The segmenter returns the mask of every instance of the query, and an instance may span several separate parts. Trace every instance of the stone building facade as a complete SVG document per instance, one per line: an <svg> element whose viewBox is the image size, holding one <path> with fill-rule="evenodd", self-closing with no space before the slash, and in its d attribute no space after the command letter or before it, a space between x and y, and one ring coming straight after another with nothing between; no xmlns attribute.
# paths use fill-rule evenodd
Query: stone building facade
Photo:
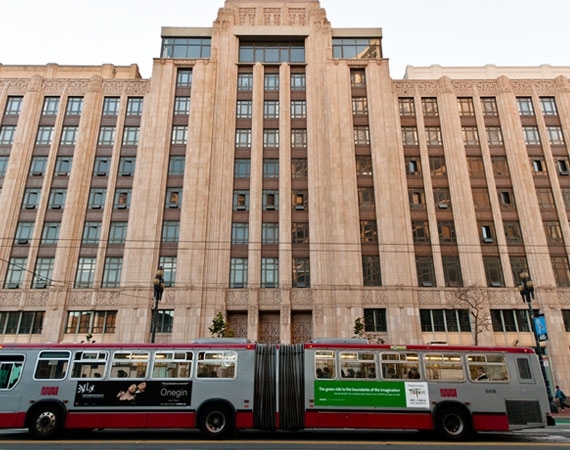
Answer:
<svg viewBox="0 0 570 450"><path fill-rule="evenodd" d="M159 266L163 268L166 287L154 322L157 342L180 342L210 335L211 320L221 311L235 335L262 342L300 342L319 337L351 337L360 317L369 336L394 344L439 342L487 345L535 345L528 303L522 302L517 287L521 270L532 276L535 297L531 306L543 313L547 324L546 361L556 382L570 384L570 288L569 251L570 169L568 146L570 135L570 68L498 68L410 68L403 80L390 79L388 60L381 51L382 29L334 29L317 0L264 1L226 0L211 28L162 28L162 54L154 60L151 79L142 79L135 64L129 67L5 66L0 65L0 236L0 342L149 342L153 320L153 279Z"/></svg>

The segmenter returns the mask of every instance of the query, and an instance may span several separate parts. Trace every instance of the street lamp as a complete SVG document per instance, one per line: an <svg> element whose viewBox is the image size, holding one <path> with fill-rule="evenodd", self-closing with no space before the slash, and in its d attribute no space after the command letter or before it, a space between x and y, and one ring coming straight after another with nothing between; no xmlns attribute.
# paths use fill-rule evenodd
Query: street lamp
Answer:
<svg viewBox="0 0 570 450"><path fill-rule="evenodd" d="M158 304L162 297L163 292L165 287L164 276L164 269L160 265L153 280L154 288L154 299L152 320L151 343L155 343L155 339L158 317Z"/></svg>
<svg viewBox="0 0 570 450"><path fill-rule="evenodd" d="M534 319L539 316L533 312L532 301L534 298L534 286L528 272L522 270L519 274L520 281L517 287L520 293L524 303L528 303L529 316L534 337L536 349L542 374L545 384L548 398L551 410L551 412L557 412L557 409L553 402L553 397L551 393L550 386L546 373L542 350Z"/></svg>

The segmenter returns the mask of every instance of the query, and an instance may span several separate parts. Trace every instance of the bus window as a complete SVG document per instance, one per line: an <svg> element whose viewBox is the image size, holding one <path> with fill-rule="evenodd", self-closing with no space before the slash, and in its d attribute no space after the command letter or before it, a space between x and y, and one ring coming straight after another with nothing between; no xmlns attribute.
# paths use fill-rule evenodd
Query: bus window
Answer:
<svg viewBox="0 0 570 450"><path fill-rule="evenodd" d="M41 351L38 357L36 369L34 377L36 379L64 379L66 375L70 357L70 352L66 351Z"/></svg>
<svg viewBox="0 0 570 450"><path fill-rule="evenodd" d="M198 353L197 373L196 376L200 378L222 378L224 379L235 378L237 357L237 353L234 351L204 351Z"/></svg>
<svg viewBox="0 0 570 450"><path fill-rule="evenodd" d="M336 369L335 362L335 351L315 351L315 373L314 375L316 378L327 379L335 378Z"/></svg>
<svg viewBox="0 0 570 450"><path fill-rule="evenodd" d="M101 378L105 375L108 356L106 352L90 351L78 351L74 356L72 364L71 377L72 379L85 378Z"/></svg>
<svg viewBox="0 0 570 450"><path fill-rule="evenodd" d="M426 353L424 356L425 376L427 380L450 381L463 381L465 378L464 370L460 354L450 353Z"/></svg>
<svg viewBox="0 0 570 450"><path fill-rule="evenodd" d="M356 352L340 352L340 358L341 378L376 378L376 370L374 358L374 353Z"/></svg>
<svg viewBox="0 0 570 450"><path fill-rule="evenodd" d="M415 370L420 374L418 367L419 361L419 357L417 353L407 352L388 352L381 354L381 361L382 377L386 379L407 379L411 369Z"/></svg>
<svg viewBox="0 0 570 450"><path fill-rule="evenodd" d="M516 358L517 368L518 368L519 378L522 380L532 380L532 375L528 359L524 358Z"/></svg>
<svg viewBox="0 0 570 450"><path fill-rule="evenodd" d="M10 389L19 381L23 364L24 359L24 355L2 355L0 358L0 389Z"/></svg>
<svg viewBox="0 0 570 450"><path fill-rule="evenodd" d="M145 378L149 360L149 354L146 352L116 352L113 356L111 368L111 378Z"/></svg>
<svg viewBox="0 0 570 450"><path fill-rule="evenodd" d="M157 352L154 356L154 360L152 374L152 378L167 379L171 379L190 378L193 356L192 352Z"/></svg>
<svg viewBox="0 0 570 450"><path fill-rule="evenodd" d="M467 359L470 377L471 381L487 381L485 380L509 382L509 376L505 359L504 354L500 353L481 353L479 354L471 354L467 355Z"/></svg>

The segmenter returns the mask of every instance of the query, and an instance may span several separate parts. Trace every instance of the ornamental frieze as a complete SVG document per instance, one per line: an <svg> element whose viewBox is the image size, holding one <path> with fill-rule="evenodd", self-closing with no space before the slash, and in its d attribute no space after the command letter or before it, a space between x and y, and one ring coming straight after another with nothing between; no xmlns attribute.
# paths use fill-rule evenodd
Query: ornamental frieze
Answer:
<svg viewBox="0 0 570 450"><path fill-rule="evenodd" d="M248 301L249 296L247 290L238 290L234 291L227 291L226 302L227 307L247 307L249 302Z"/></svg>
<svg viewBox="0 0 570 450"><path fill-rule="evenodd" d="M25 296L25 307L39 307L44 308L47 306L49 298L49 292L45 291L40 292L39 290L34 292L30 293Z"/></svg>
<svg viewBox="0 0 570 450"><path fill-rule="evenodd" d="M0 305L3 306L14 307L18 307L20 306L20 302L22 295L21 293L0 293Z"/></svg>
<svg viewBox="0 0 570 450"><path fill-rule="evenodd" d="M291 304L292 308L297 309L303 309L308 307L312 307L313 303L312 294L310 290L304 289L291 290Z"/></svg>

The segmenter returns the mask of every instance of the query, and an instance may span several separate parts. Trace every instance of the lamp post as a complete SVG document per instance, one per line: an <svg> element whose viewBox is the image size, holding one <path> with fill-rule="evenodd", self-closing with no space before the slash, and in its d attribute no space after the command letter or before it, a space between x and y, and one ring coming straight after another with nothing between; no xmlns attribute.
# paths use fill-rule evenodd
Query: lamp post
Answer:
<svg viewBox="0 0 570 450"><path fill-rule="evenodd" d="M548 398L551 410L551 412L557 412L557 409L553 402L553 397L551 391L544 364L542 349L534 320L537 315L535 315L532 305L532 301L534 298L534 286L528 272L522 271L519 275L520 280L518 286L517 286L523 300L523 302L528 304L529 316L534 337L536 349L542 374L545 384Z"/></svg>
<svg viewBox="0 0 570 450"><path fill-rule="evenodd" d="M164 276L164 269L160 265L153 280L154 288L154 299L152 320L151 331L151 343L155 343L155 339L158 317L158 304L162 297L163 292L165 287Z"/></svg>

